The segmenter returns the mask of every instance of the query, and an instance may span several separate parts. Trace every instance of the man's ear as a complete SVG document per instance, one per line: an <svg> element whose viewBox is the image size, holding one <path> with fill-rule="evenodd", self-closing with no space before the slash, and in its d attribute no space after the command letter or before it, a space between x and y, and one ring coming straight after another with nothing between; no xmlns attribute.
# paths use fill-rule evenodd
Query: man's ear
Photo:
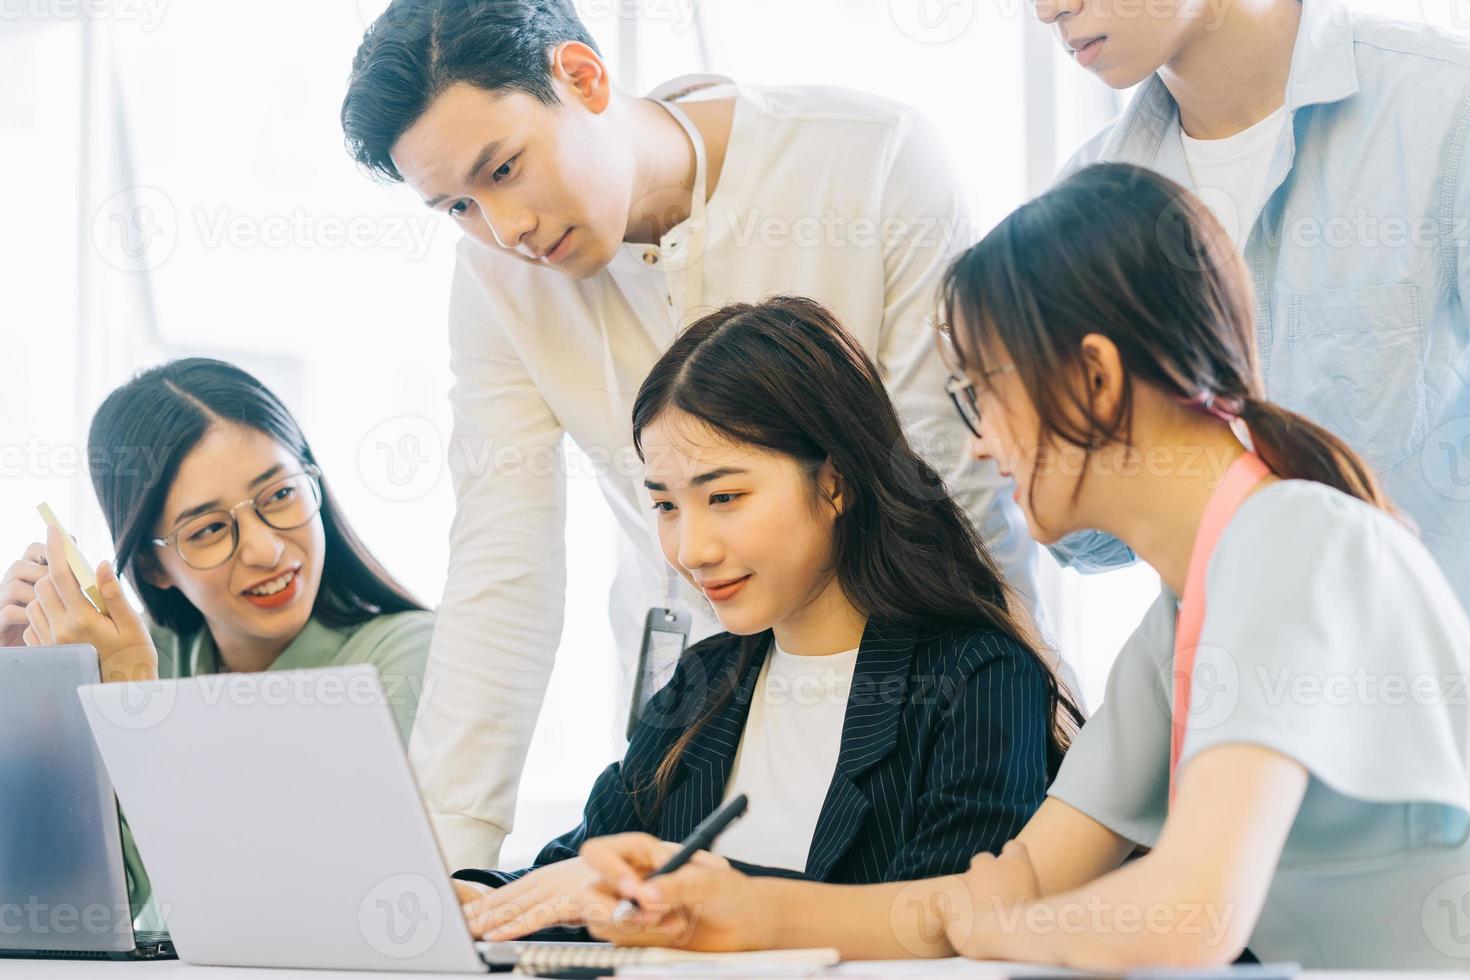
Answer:
<svg viewBox="0 0 1470 980"><path fill-rule="evenodd" d="M592 48L580 42L570 41L561 44L551 50L549 57L553 82L571 90L582 104L595 114L601 114L611 103L613 92L611 80L604 62Z"/></svg>

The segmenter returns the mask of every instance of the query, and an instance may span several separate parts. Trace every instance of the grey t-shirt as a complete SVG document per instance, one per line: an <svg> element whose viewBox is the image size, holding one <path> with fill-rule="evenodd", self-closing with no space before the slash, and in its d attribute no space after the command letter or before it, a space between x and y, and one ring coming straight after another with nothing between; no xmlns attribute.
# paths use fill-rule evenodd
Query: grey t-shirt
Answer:
<svg viewBox="0 0 1470 980"><path fill-rule="evenodd" d="M1225 530L1207 569L1206 604L1181 765L1210 747L1243 743L1260 745L1298 761L1311 774L1305 798L1286 842L1266 904L1248 945L1258 957L1317 967L1470 969L1470 694L1470 619L1431 556L1410 531L1378 509L1318 483L1282 480L1247 499ZM1080 732L1049 793L1137 843L1155 844L1167 812L1172 678L1177 598L1166 590L1119 654L1101 707Z"/></svg>

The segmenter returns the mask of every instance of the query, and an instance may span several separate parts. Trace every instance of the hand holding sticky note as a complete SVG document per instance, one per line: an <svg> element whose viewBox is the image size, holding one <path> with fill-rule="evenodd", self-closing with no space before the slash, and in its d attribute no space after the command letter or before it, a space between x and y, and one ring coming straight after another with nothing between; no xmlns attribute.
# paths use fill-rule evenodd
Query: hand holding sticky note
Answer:
<svg viewBox="0 0 1470 980"><path fill-rule="evenodd" d="M98 611L107 614L108 609L97 583L94 570L83 557L70 536L64 529L47 503L43 502L37 506L38 512L47 525L56 527L61 534L68 564L85 594Z"/></svg>

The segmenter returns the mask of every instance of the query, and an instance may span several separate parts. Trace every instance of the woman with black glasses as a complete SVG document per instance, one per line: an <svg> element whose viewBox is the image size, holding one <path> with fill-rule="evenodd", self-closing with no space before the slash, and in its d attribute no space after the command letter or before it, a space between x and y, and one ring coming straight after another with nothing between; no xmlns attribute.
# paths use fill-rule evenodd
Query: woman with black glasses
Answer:
<svg viewBox="0 0 1470 980"><path fill-rule="evenodd" d="M135 680L364 664L374 664L405 741L416 712L434 617L377 563L351 529L331 493L301 429L281 401L252 375L224 362L194 357L152 368L111 393L92 419L88 449L93 484L113 538L116 560L100 564L95 571L107 614L90 605L65 559L60 534L52 528L46 544L33 543L0 582L0 645L89 643L98 650L104 681ZM137 908L150 891L140 865L130 853L131 892ZM128 577L144 607L143 616L130 607L118 575Z"/></svg>

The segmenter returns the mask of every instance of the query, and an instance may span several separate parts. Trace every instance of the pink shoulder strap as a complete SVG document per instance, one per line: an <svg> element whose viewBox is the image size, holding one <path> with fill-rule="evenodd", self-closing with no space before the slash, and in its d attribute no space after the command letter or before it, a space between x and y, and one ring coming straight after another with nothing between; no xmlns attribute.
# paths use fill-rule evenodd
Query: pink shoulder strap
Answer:
<svg viewBox="0 0 1470 980"><path fill-rule="evenodd" d="M1173 694L1169 778L1170 804L1174 797L1176 775L1188 723L1195 659L1205 614L1205 581L1209 562L1225 529L1245 499L1260 481L1271 473L1259 456L1248 452L1233 463L1209 500L1194 542L1176 628L1173 668Z"/></svg>

